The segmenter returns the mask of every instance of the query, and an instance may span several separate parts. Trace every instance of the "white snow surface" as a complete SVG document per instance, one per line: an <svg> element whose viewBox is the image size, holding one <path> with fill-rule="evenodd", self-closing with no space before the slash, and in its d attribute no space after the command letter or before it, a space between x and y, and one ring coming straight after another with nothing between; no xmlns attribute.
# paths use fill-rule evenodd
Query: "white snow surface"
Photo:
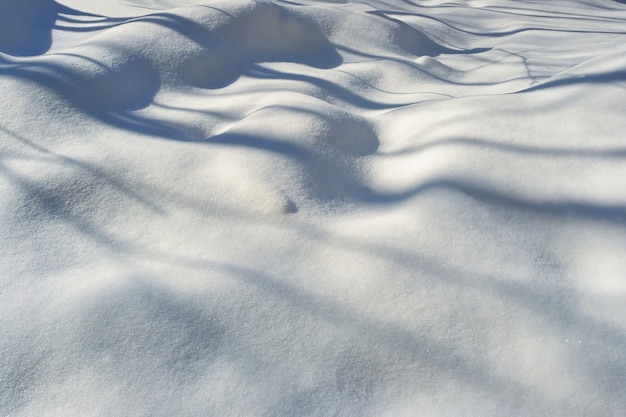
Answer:
<svg viewBox="0 0 626 417"><path fill-rule="evenodd" d="M211 0L0 0L0 415L10 417L55 416L209 416L622 417L626 415L626 1L605 0L334 0L215 1Z"/></svg>

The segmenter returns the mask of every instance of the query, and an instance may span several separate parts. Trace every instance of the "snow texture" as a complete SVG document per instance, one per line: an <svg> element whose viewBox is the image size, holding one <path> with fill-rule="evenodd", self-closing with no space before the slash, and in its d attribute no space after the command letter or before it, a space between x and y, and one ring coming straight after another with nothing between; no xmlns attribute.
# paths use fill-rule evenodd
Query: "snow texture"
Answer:
<svg viewBox="0 0 626 417"><path fill-rule="evenodd" d="M14 417L51 416L229 416L620 417L626 413L626 4L612 0L367 0L214 1L210 0L0 0L0 415Z"/></svg>

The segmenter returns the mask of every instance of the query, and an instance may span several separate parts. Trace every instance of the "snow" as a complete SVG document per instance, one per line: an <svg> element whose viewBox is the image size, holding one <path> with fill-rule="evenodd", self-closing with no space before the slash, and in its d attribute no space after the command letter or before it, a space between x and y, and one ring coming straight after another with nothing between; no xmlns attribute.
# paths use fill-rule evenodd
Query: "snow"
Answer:
<svg viewBox="0 0 626 417"><path fill-rule="evenodd" d="M612 0L511 1L507 0L344 1L82 0L0 0L0 407L1 416L455 416L626 416L626 151L626 4Z"/></svg>

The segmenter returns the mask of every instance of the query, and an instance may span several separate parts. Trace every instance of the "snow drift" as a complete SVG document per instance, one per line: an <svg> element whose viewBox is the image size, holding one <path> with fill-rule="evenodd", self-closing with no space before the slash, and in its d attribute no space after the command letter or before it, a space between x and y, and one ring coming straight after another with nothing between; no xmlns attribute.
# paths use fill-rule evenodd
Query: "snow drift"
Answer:
<svg viewBox="0 0 626 417"><path fill-rule="evenodd" d="M0 414L10 416L547 416L619 416L626 413L626 179L624 133L626 129L626 6L612 0L506 1L338 1L84 0L0 2Z"/></svg>

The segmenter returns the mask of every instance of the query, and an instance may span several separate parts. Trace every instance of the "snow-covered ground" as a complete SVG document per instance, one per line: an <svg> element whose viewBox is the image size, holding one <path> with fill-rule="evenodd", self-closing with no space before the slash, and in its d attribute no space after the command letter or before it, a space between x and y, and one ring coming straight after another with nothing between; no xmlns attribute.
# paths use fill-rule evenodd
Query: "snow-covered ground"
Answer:
<svg viewBox="0 0 626 417"><path fill-rule="evenodd" d="M626 415L626 1L605 0L369 0L365 1L63 0L0 0L0 415L9 417L58 416L165 416L546 417L621 417Z"/></svg>

